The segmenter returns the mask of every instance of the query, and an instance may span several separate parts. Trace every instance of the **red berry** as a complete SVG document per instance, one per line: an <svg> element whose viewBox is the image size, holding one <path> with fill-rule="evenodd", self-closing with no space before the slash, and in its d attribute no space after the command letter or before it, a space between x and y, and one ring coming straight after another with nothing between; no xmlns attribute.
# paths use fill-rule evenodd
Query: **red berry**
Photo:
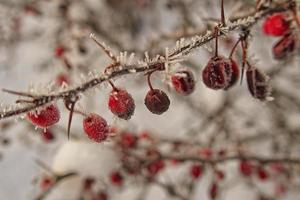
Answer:
<svg viewBox="0 0 300 200"><path fill-rule="evenodd" d="M138 140L137 136L136 136L131 133L130 133L124 132L126 133L122 133L121 136L121 144L123 148L133 148L135 147L137 143L137 138Z"/></svg>
<svg viewBox="0 0 300 200"><path fill-rule="evenodd" d="M287 18L286 14L282 13L275 13L274 15L268 16L264 22L263 26L263 30L266 35L275 36L282 36L290 31L289 22L287 19Z"/></svg>
<svg viewBox="0 0 300 200"><path fill-rule="evenodd" d="M213 182L209 189L209 195L211 199L216 199L216 198L218 194L218 187L217 183L214 182L214 184Z"/></svg>
<svg viewBox="0 0 300 200"><path fill-rule="evenodd" d="M259 179L261 180L265 180L269 178L269 174L268 173L264 168L260 167L257 169L257 174Z"/></svg>
<svg viewBox="0 0 300 200"><path fill-rule="evenodd" d="M233 67L233 62L229 59L219 56L210 59L208 63L204 69L202 73L202 78L205 85L209 88L217 90L220 89L225 89L229 87L232 81Z"/></svg>
<svg viewBox="0 0 300 200"><path fill-rule="evenodd" d="M163 160L157 160L153 162L148 165L147 168L148 173L152 176L154 176L159 173L163 168L164 170L165 164Z"/></svg>
<svg viewBox="0 0 300 200"><path fill-rule="evenodd" d="M192 177L192 178L196 179L200 177L202 174L203 169L202 165L198 164L193 164L195 165L192 165L190 170L190 174Z"/></svg>
<svg viewBox="0 0 300 200"><path fill-rule="evenodd" d="M42 138L45 142L49 142L54 140L55 138L55 137L52 131L48 129L44 132L44 130L41 134Z"/></svg>
<svg viewBox="0 0 300 200"><path fill-rule="evenodd" d="M194 91L195 87L195 82L194 77L191 71L187 70L181 70L177 72L171 77L171 78L174 89L180 94L184 95L188 95L192 93Z"/></svg>
<svg viewBox="0 0 300 200"><path fill-rule="evenodd" d="M123 177L119 172L115 171L116 172L112 172L110 175L110 180L112 184L118 186L122 185L123 181Z"/></svg>
<svg viewBox="0 0 300 200"><path fill-rule="evenodd" d="M96 142L101 142L105 140L108 136L109 132L109 128L107 123L105 119L98 115L93 113L90 113L83 121L83 127L85 132L88 136L88 137Z"/></svg>
<svg viewBox="0 0 300 200"><path fill-rule="evenodd" d="M240 164L239 168L241 173L245 176L251 176L253 171L253 167L252 163L251 163L247 161L241 161Z"/></svg>
<svg viewBox="0 0 300 200"><path fill-rule="evenodd" d="M121 89L113 89L110 94L108 105L112 113L122 119L127 120L131 118L131 117L134 113L135 108L135 104L133 99L131 95L125 90Z"/></svg>
<svg viewBox="0 0 300 200"><path fill-rule="evenodd" d="M287 58L290 54L294 52L296 45L296 40L294 35L290 34L285 36L274 45L272 49L273 55L274 58L279 60Z"/></svg>
<svg viewBox="0 0 300 200"><path fill-rule="evenodd" d="M149 111L155 114L159 115L163 113L169 109L170 101L166 93L161 90L157 89L151 89L147 94L145 98L145 104Z"/></svg>
<svg viewBox="0 0 300 200"><path fill-rule="evenodd" d="M46 128L53 125L59 121L60 119L60 112L57 106L53 104L46 107L41 110L35 112L31 112L27 113L27 118L35 125L44 128Z"/></svg>
<svg viewBox="0 0 300 200"><path fill-rule="evenodd" d="M251 67L246 72L247 81L248 85L248 88L253 97L263 101L268 99L268 97L270 97L271 88L269 84L269 77L259 70L257 68Z"/></svg>
<svg viewBox="0 0 300 200"><path fill-rule="evenodd" d="M65 50L66 50L64 46L58 46L55 50L55 56L59 58L62 57L65 52Z"/></svg>

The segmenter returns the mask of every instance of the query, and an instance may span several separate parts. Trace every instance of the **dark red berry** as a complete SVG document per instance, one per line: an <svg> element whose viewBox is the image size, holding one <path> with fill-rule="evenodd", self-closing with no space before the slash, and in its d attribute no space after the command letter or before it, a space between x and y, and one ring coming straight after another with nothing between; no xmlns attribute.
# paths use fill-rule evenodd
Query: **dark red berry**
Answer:
<svg viewBox="0 0 300 200"><path fill-rule="evenodd" d="M55 137L52 131L48 129L47 130L42 132L41 134L42 138L45 142L49 142L54 140L55 138Z"/></svg>
<svg viewBox="0 0 300 200"><path fill-rule="evenodd" d="M107 123L105 119L98 115L93 113L92 113L85 117L85 118L83 121L83 126L84 130L88 137L96 142L101 142L105 140L108 136L109 132L109 128Z"/></svg>
<svg viewBox="0 0 300 200"><path fill-rule="evenodd" d="M268 16L264 22L263 26L263 30L266 35L275 36L282 36L290 31L290 25L288 20L286 14L282 13L275 13L274 15Z"/></svg>
<svg viewBox="0 0 300 200"><path fill-rule="evenodd" d="M269 174L268 173L263 167L259 167L257 170L257 174L259 179L262 180L267 180L269 178Z"/></svg>
<svg viewBox="0 0 300 200"><path fill-rule="evenodd" d="M262 72L256 68L252 67L250 67L246 72L247 81L248 85L248 88L250 92L253 97L263 101L268 99L270 96L271 88L269 84L269 77Z"/></svg>
<svg viewBox="0 0 300 200"><path fill-rule="evenodd" d="M110 94L108 105L112 113L122 119L127 120L131 118L131 117L134 113L135 108L135 104L133 99L132 97L126 90L122 89L113 89Z"/></svg>
<svg viewBox="0 0 300 200"><path fill-rule="evenodd" d="M272 49L273 55L274 58L279 60L287 58L290 54L294 52L296 45L296 40L294 35L290 34L285 36L274 45Z"/></svg>
<svg viewBox="0 0 300 200"><path fill-rule="evenodd" d="M217 90L220 89L225 89L229 87L232 80L233 68L232 64L233 65L231 60L220 56L218 56L210 59L208 63L204 69L202 73L202 78L205 85L209 88Z"/></svg>
<svg viewBox="0 0 300 200"><path fill-rule="evenodd" d="M163 113L168 110L170 103L170 101L166 93L161 90L157 89L153 89L148 92L145 98L145 104L149 111L153 113L153 114L157 114L159 115Z"/></svg>
<svg viewBox="0 0 300 200"><path fill-rule="evenodd" d="M202 165L198 164L195 164L191 166L190 170L190 174L192 177L192 178L196 179L200 177L202 174L203 169Z"/></svg>
<svg viewBox="0 0 300 200"><path fill-rule="evenodd" d="M245 176L251 176L253 172L253 167L252 163L251 163L247 161L241 161L239 167L240 172Z"/></svg>
<svg viewBox="0 0 300 200"><path fill-rule="evenodd" d="M195 82L194 77L192 72L188 70L181 70L177 72L171 77L171 78L174 89L180 94L185 95L185 96L190 94L194 91L195 87Z"/></svg>
<svg viewBox="0 0 300 200"><path fill-rule="evenodd" d="M123 181L123 176L117 171L115 171L111 173L110 176L110 180L112 184L118 186L122 185Z"/></svg>
<svg viewBox="0 0 300 200"><path fill-rule="evenodd" d="M210 187L209 190L209 195L211 199L216 199L217 195L218 195L218 191L219 189L217 183L213 182Z"/></svg>
<svg viewBox="0 0 300 200"><path fill-rule="evenodd" d="M138 136L132 135L134 134L127 132L125 132L121 134L121 144L123 148L134 148L136 146L138 138L136 137Z"/></svg>
<svg viewBox="0 0 300 200"><path fill-rule="evenodd" d="M148 165L147 168L148 173L152 176L154 176L159 173L162 169L164 169L165 166L165 162L162 160L157 160L153 162Z"/></svg>
<svg viewBox="0 0 300 200"><path fill-rule="evenodd" d="M58 122L60 119L60 112L57 106L53 104L35 112L31 112L27 113L27 118L35 125L44 128L50 127L51 126Z"/></svg>

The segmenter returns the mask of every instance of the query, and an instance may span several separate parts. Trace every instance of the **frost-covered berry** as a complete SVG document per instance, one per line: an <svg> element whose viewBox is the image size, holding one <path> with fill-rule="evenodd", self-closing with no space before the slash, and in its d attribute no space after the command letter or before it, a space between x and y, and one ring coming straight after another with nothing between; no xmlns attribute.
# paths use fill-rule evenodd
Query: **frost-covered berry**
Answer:
<svg viewBox="0 0 300 200"><path fill-rule="evenodd" d="M296 45L296 39L294 35L293 34L289 34L285 36L274 45L272 49L273 57L278 60L287 58L290 54L294 52Z"/></svg>
<svg viewBox="0 0 300 200"><path fill-rule="evenodd" d="M62 57L64 54L66 50L64 46L57 46L57 48L55 50L55 56L58 58Z"/></svg>
<svg viewBox="0 0 300 200"><path fill-rule="evenodd" d="M157 89L150 89L145 98L145 104L149 111L153 113L153 114L157 114L159 115L163 113L168 110L170 103L170 101L166 93L161 90Z"/></svg>
<svg viewBox="0 0 300 200"><path fill-rule="evenodd" d="M113 89L110 94L108 104L109 108L113 114L125 120L129 120L134 113L135 107L134 99L132 97L126 90L122 89Z"/></svg>
<svg viewBox="0 0 300 200"><path fill-rule="evenodd" d="M70 81L69 80L68 76L64 74L60 74L56 77L56 81L57 85L61 86L64 85L68 85Z"/></svg>
<svg viewBox="0 0 300 200"><path fill-rule="evenodd" d="M42 109L35 112L31 112L27 113L27 118L35 125L42 128L46 128L51 126L58 122L60 119L60 112L57 106L53 104L50 105Z"/></svg>
<svg viewBox="0 0 300 200"><path fill-rule="evenodd" d="M92 113L90 114L84 118L83 122L83 126L84 130L88 137L96 142L101 142L105 140L108 136L109 132L109 128L107 123L105 119L98 115L94 113Z"/></svg>
<svg viewBox="0 0 300 200"><path fill-rule="evenodd" d="M290 25L288 20L286 14L282 13L276 13L272 15L267 17L263 24L263 30L266 35L275 36L282 36L289 32L290 30Z"/></svg>
<svg viewBox="0 0 300 200"><path fill-rule="evenodd" d="M216 90L221 89L225 89L229 87L232 80L233 66L232 61L221 56L216 56L218 57L212 57L207 64L202 73L202 78L205 85L209 88Z"/></svg>
<svg viewBox="0 0 300 200"><path fill-rule="evenodd" d="M268 100L268 97L270 97L271 89L270 85L269 84L269 77L262 72L256 68L252 67L250 67L246 72L247 81L248 85L248 88L253 97L258 99L262 101Z"/></svg>
<svg viewBox="0 0 300 200"><path fill-rule="evenodd" d="M180 94L184 95L188 95L192 93L194 91L195 87L195 82L194 77L192 72L188 70L181 70L177 72L171 77L171 78L174 89Z"/></svg>

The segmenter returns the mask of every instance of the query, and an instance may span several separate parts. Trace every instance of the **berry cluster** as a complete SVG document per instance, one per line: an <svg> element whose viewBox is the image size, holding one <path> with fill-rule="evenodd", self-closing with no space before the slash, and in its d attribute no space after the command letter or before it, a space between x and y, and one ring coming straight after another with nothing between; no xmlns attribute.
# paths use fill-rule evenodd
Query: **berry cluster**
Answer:
<svg viewBox="0 0 300 200"><path fill-rule="evenodd" d="M272 15L267 17L263 24L263 30L266 35L276 37L281 37L281 39L277 42L275 44L272 49L273 57L278 60L282 60L285 59L295 51L297 44L296 35L293 31L292 26L292 20L288 19L291 18L291 17L289 12L286 12L282 13L275 13Z"/></svg>

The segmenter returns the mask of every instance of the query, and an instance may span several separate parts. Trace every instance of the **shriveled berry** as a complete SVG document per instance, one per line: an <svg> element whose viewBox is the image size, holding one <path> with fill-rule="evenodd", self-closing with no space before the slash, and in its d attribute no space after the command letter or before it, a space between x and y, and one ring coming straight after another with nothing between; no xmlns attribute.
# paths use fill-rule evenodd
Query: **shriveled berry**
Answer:
<svg viewBox="0 0 300 200"><path fill-rule="evenodd" d="M35 125L44 128L46 128L53 125L59 121L60 119L60 112L57 106L53 104L50 105L46 107L41 110L35 112L31 112L27 113L27 118Z"/></svg>
<svg viewBox="0 0 300 200"><path fill-rule="evenodd" d="M246 72L247 82L248 84L248 88L250 92L253 97L258 99L262 101L267 100L269 96L270 98L271 88L269 84L269 77L259 70L257 68L251 67Z"/></svg>
<svg viewBox="0 0 300 200"><path fill-rule="evenodd" d="M118 186L122 185L123 181L123 176L117 171L115 171L111 173L110 176L110 180L112 184Z"/></svg>
<svg viewBox="0 0 300 200"><path fill-rule="evenodd" d="M84 130L88 137L96 142L101 142L105 140L108 136L109 132L109 128L107 123L105 119L98 115L94 113L90 113L83 121L83 126Z"/></svg>
<svg viewBox="0 0 300 200"><path fill-rule="evenodd" d="M253 166L250 162L246 161L241 161L239 167L240 172L245 176L251 176L253 172Z"/></svg>
<svg viewBox="0 0 300 200"><path fill-rule="evenodd" d="M171 78L174 89L180 94L185 95L185 96L190 94L194 91L195 87L195 82L194 77L192 72L188 70L181 70L177 72L171 77Z"/></svg>
<svg viewBox="0 0 300 200"><path fill-rule="evenodd" d="M195 164L191 166L190 170L190 174L192 177L192 178L196 179L200 177L202 175L203 169L202 165L198 164Z"/></svg>
<svg viewBox="0 0 300 200"><path fill-rule="evenodd" d="M273 55L274 58L279 60L287 58L290 54L294 52L296 45L296 40L294 35L290 34L285 36L274 45L272 49Z"/></svg>
<svg viewBox="0 0 300 200"><path fill-rule="evenodd" d="M163 113L169 109L170 101L166 93L161 90L157 89L153 89L148 92L145 98L145 104L149 111L153 113L153 114L157 114L159 115Z"/></svg>
<svg viewBox="0 0 300 200"><path fill-rule="evenodd" d="M231 60L220 56L218 56L210 59L208 63L204 69L202 73L202 78L204 83L207 87L215 90L228 88L230 85L233 71L232 68L232 64Z"/></svg>
<svg viewBox="0 0 300 200"><path fill-rule="evenodd" d="M125 120L129 120L134 113L135 108L135 104L133 99L132 97L126 90L122 89L113 89L110 94L109 100L108 104L109 108L113 114Z"/></svg>
<svg viewBox="0 0 300 200"><path fill-rule="evenodd" d="M286 14L282 13L276 13L272 15L267 17L263 24L263 30L266 35L275 36L282 36L290 31L290 25L288 20Z"/></svg>

